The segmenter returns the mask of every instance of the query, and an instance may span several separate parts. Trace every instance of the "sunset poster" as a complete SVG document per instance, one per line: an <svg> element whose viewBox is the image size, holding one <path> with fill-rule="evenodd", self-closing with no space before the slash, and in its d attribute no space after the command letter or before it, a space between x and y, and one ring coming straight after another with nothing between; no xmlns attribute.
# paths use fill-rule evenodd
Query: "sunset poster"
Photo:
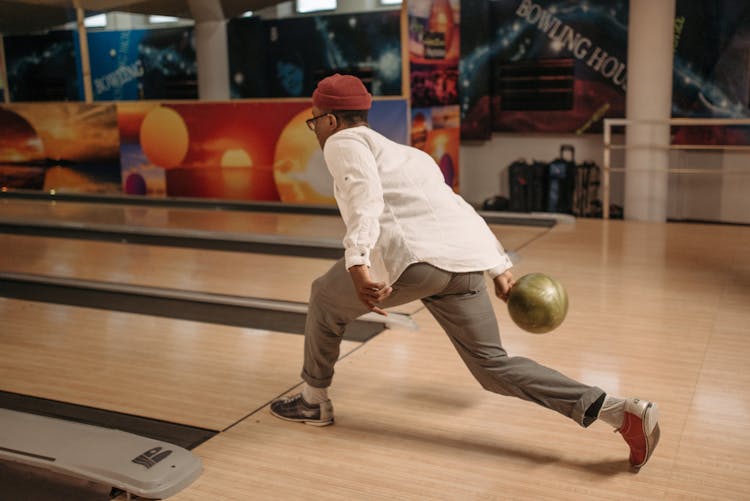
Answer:
<svg viewBox="0 0 750 501"><path fill-rule="evenodd" d="M125 194L176 197L190 197L318 204L334 204L332 181L315 135L306 127L305 120L313 116L309 100L277 102L199 103L119 103L118 108L121 148L123 190ZM370 118L371 126L393 140L402 143L406 143L406 100L388 100L374 103Z"/></svg>
<svg viewBox="0 0 750 501"><path fill-rule="evenodd" d="M306 127L305 120L313 115L309 100L279 102L269 101L202 103L145 101L110 104L60 103L38 103L16 104L0 107L0 188L100 194L104 193L164 197L188 197L323 204L333 204L332 179L327 169L315 134ZM401 98L374 102L369 121L371 127L400 144L407 143L407 102Z"/></svg>
<svg viewBox="0 0 750 501"><path fill-rule="evenodd" d="M124 191L129 194L278 201L280 197L274 181L274 144L284 128L293 117L308 106L304 103L237 103L119 103L120 133Z"/></svg>
<svg viewBox="0 0 750 501"><path fill-rule="evenodd" d="M71 191L87 193L116 193L120 191L120 162L117 115L114 105L98 105L79 103L30 103L0 106L0 188L29 189L52 191Z"/></svg>

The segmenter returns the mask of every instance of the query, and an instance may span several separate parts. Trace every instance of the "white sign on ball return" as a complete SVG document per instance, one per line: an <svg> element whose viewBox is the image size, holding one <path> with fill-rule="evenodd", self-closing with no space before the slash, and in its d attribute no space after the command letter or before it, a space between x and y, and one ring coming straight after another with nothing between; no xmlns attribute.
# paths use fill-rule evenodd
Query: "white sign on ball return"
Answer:
<svg viewBox="0 0 750 501"><path fill-rule="evenodd" d="M54 472L110 486L141 497L156 499L162 499L173 495L192 483L202 472L201 460L183 447L121 431L4 409L0 409L0 459L47 469Z"/></svg>

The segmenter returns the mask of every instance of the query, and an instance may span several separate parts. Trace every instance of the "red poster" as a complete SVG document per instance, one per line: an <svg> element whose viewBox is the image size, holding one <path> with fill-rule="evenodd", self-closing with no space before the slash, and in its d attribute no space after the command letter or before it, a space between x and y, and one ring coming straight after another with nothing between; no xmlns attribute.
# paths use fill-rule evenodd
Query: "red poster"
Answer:
<svg viewBox="0 0 750 501"><path fill-rule="evenodd" d="M191 197L319 204L334 204L333 181L326 167L320 146L305 122L311 115L311 103L306 99L297 101L231 102L213 103L164 103L146 102L118 104L122 166L123 190L126 194L177 197ZM392 139L405 142L406 103L402 101L389 100L375 103L371 115L372 126Z"/></svg>

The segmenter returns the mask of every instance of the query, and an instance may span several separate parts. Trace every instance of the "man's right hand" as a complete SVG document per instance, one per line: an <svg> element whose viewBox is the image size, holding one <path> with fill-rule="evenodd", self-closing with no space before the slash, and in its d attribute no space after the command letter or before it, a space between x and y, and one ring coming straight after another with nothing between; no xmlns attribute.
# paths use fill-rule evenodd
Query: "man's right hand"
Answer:
<svg viewBox="0 0 750 501"><path fill-rule="evenodd" d="M348 270L354 284L359 299L372 311L381 315L387 316L387 312L376 306L391 295L392 291L392 287L386 287L385 282L373 282L370 277L368 267L364 265L358 265L350 267Z"/></svg>
<svg viewBox="0 0 750 501"><path fill-rule="evenodd" d="M495 277L493 280L495 288L495 293L498 298L507 303L509 293L511 289L515 283L513 276L510 270L506 270L505 272Z"/></svg>

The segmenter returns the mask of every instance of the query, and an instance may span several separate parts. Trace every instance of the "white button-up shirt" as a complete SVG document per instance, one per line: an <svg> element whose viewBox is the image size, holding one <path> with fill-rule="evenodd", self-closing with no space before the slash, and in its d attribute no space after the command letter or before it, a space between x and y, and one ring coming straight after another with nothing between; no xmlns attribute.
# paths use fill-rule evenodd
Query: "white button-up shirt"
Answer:
<svg viewBox="0 0 750 501"><path fill-rule="evenodd" d="M327 139L324 148L325 162L334 179L334 194L346 227L344 242L346 269L356 265L368 265L372 279L392 284L411 263L424 262L449 272L488 271L492 278L513 266L511 261L481 216L446 184L438 165L428 154L418 149L394 142L366 126L355 126L335 133Z"/></svg>

